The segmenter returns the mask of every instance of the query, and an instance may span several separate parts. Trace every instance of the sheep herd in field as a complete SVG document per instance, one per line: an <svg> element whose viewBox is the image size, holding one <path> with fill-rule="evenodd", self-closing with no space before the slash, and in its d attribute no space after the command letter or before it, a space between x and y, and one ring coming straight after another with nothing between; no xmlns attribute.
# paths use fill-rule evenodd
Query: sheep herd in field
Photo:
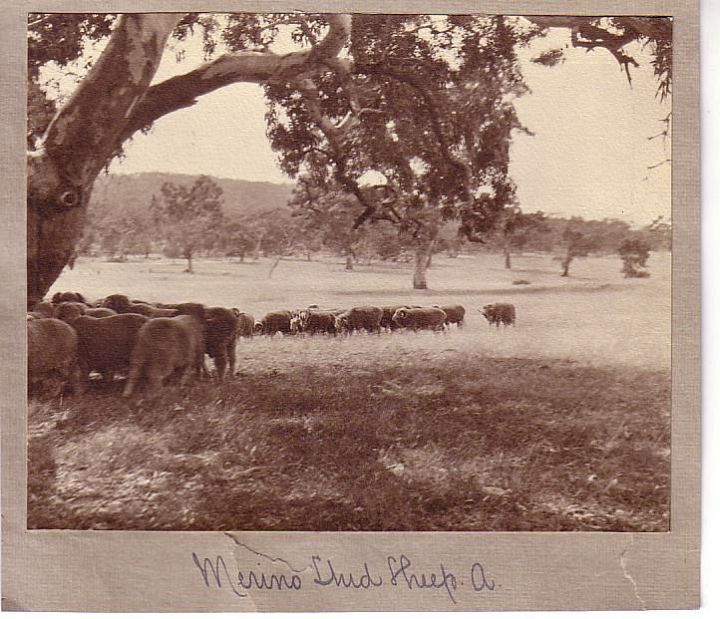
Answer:
<svg viewBox="0 0 720 619"><path fill-rule="evenodd" d="M360 332L380 334L401 329L443 331L452 325L463 326L466 309L461 305L423 307L411 305L370 306L325 310L313 305L303 309L272 311L259 320L236 308L210 307L197 303L162 304L130 299L124 294L114 294L90 303L78 292L62 292L54 295L50 301L40 301L27 315L28 359L28 387L30 395L56 396L68 385L76 395L84 392L91 372L96 372L106 384L111 384L117 373L127 376L122 395L129 397L143 388L150 394L157 394L165 380L173 376L178 376L182 387L192 375L208 376L205 355L213 359L216 379L222 381L228 371L232 376L235 371L237 338L242 337L285 335L349 335ZM515 325L515 307L509 304L489 304L479 310L491 325Z"/></svg>

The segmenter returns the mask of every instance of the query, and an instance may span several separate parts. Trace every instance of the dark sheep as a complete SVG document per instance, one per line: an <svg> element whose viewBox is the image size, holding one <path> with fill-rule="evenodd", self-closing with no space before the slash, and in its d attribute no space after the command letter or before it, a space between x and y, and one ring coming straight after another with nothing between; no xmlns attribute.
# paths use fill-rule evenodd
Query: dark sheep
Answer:
<svg viewBox="0 0 720 619"><path fill-rule="evenodd" d="M134 313L143 315L149 318L172 317L177 315L178 311L175 309L156 307L146 303L138 302L131 302L126 295L118 294L113 294L105 298L103 302L103 307L111 309L119 314L124 313Z"/></svg>
<svg viewBox="0 0 720 619"><path fill-rule="evenodd" d="M236 308L232 308L232 310L235 314L237 318L237 333L238 337L251 338L253 337L255 324L255 320L253 316L245 312L241 312Z"/></svg>
<svg viewBox="0 0 720 619"><path fill-rule="evenodd" d="M433 306L438 307L444 311L447 316L445 325L456 324L462 327L466 311L462 305L456 304L455 305Z"/></svg>
<svg viewBox="0 0 720 619"><path fill-rule="evenodd" d="M91 307L86 309L84 315L99 318L117 315L115 311L109 308L99 307Z"/></svg>
<svg viewBox="0 0 720 619"><path fill-rule="evenodd" d="M70 323L80 316L84 315L88 308L85 304L77 302L62 302L55 307L55 317L66 322Z"/></svg>
<svg viewBox="0 0 720 619"><path fill-rule="evenodd" d="M281 310L283 311L275 311L267 313L263 319L255 323L255 332L258 333L272 336L279 332L286 334L291 333L291 324L292 315L290 311Z"/></svg>
<svg viewBox="0 0 720 619"><path fill-rule="evenodd" d="M232 377L235 373L238 320L238 316L230 309L219 307L206 308L205 315L205 345L207 354L213 359L215 365L217 377L220 382L224 377L227 366Z"/></svg>
<svg viewBox="0 0 720 619"><path fill-rule="evenodd" d="M79 380L78 355L78 336L74 329L64 322L54 318L27 320L28 368L28 389L30 395L54 397L60 394L66 384L70 384L74 394L82 394L82 386ZM47 381L52 381L53 387L49 391L45 388Z"/></svg>
<svg viewBox="0 0 720 619"><path fill-rule="evenodd" d="M123 393L123 397L130 397L140 382L146 380L148 393L156 395L165 379L176 373L181 373L181 387L185 384L194 370L199 376L203 368L205 348L202 323L195 317L190 315L182 315L171 318L157 318L147 321L139 330L137 340L132 352L128 380Z"/></svg>
<svg viewBox="0 0 720 619"><path fill-rule="evenodd" d="M55 309L54 305L50 302L46 301L40 301L33 307L31 311L32 315L36 318L51 318L55 317Z"/></svg>
<svg viewBox="0 0 720 619"><path fill-rule="evenodd" d="M403 305L394 305L392 306L384 306L381 308L383 313L381 319L380 325L382 329L393 331L400 327L393 321L393 317L396 311L407 306Z"/></svg>
<svg viewBox="0 0 720 619"><path fill-rule="evenodd" d="M480 311L485 317L490 325L495 324L498 329L501 323L505 326L511 325L515 326L516 316L516 310L514 305L503 303L496 303L494 304L486 304Z"/></svg>
<svg viewBox="0 0 720 619"><path fill-rule="evenodd" d="M364 330L371 333L379 333L383 311L380 307L370 306L353 307L349 310L336 316L335 321L337 333L345 332L352 333L355 331Z"/></svg>
<svg viewBox="0 0 720 619"><path fill-rule="evenodd" d="M53 295L51 300L52 304L56 305L65 302L78 302L82 303L87 304L85 297L80 293L76 292L58 292Z"/></svg>
<svg viewBox="0 0 720 619"><path fill-rule="evenodd" d="M442 309L432 307L430 308L401 308L396 311L393 317L393 321L400 327L407 328L415 331L419 329L443 330L447 319L447 315Z"/></svg>
<svg viewBox="0 0 720 619"><path fill-rule="evenodd" d="M310 309L301 311L299 316L300 330L305 333L312 335L319 333L325 333L335 335L337 334L335 322L336 316L332 313L327 311L311 310Z"/></svg>
<svg viewBox="0 0 720 619"><path fill-rule="evenodd" d="M80 316L71 323L79 337L78 350L79 361L84 381L92 370L101 374L104 381L112 382L115 372L126 372L130 364L131 355L135 345L139 331L149 318L138 314L126 313L112 315L104 317Z"/></svg>

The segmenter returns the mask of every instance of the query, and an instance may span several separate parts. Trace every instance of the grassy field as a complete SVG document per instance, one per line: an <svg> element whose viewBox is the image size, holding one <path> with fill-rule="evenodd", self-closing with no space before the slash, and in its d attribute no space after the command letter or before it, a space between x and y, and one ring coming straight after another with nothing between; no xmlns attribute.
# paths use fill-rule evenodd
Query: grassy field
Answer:
<svg viewBox="0 0 720 619"><path fill-rule="evenodd" d="M85 396L29 405L29 528L300 530L667 530L669 523L670 435L670 256L652 255L648 280L623 280L618 258L586 258L573 263L570 278L559 278L559 265L546 256L517 256L512 271L504 270L500 256L438 258L429 272L430 291L411 291L409 266L379 264L345 272L341 261L282 261L269 279L270 262L197 261L195 274L184 274L182 261L150 260L122 264L83 260L59 279L54 290L78 290L93 298L120 291L150 301L193 301L238 307L259 316L271 309L289 309L314 303L329 307L393 303L461 303L469 310L466 326L444 334L402 333L334 338L258 338L238 344L238 374L221 386L202 381L182 390L168 388L156 402L122 400L120 382L108 389L95 384ZM476 309L487 302L514 302L519 317L516 328L491 329ZM531 285L513 286L516 279L529 280Z"/></svg>

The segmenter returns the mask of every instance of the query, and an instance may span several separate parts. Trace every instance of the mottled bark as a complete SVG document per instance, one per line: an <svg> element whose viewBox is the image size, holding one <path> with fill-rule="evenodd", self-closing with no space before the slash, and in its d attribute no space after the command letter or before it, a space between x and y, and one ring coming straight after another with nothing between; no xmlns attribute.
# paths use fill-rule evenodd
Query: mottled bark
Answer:
<svg viewBox="0 0 720 619"><path fill-rule="evenodd" d="M428 289L427 276L428 258L431 252L432 244L427 242L417 246L415 253L415 262L413 276L413 289Z"/></svg>
<svg viewBox="0 0 720 619"><path fill-rule="evenodd" d="M296 76L306 70L322 67L328 59L340 53L350 36L351 19L350 15L334 15L328 18L330 27L326 36L311 49L283 55L266 52L247 52L224 56L189 73L150 87L170 34L180 19L182 14L160 13L146 14L136 13L120 16L105 49L68 102L63 106L50 124L39 149L28 155L27 218L27 261L28 305L32 306L43 297L68 262L81 235L92 188L97 176L131 135L164 115L194 104L198 97L231 83L249 81L259 82Z"/></svg>
<svg viewBox="0 0 720 619"><path fill-rule="evenodd" d="M81 235L92 187L98 174L121 145L121 136L134 107L146 91L158 67L168 37L180 17L174 14L129 14L120 18L105 50L73 95L51 122L39 150L29 154L27 164L27 235L28 305L32 306L43 297L69 260Z"/></svg>

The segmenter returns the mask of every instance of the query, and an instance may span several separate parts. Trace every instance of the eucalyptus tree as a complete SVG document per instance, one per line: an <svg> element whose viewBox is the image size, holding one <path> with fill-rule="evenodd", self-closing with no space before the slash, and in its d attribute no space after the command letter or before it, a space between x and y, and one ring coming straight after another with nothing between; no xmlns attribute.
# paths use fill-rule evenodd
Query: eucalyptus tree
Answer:
<svg viewBox="0 0 720 619"><path fill-rule="evenodd" d="M33 14L28 16L29 127L27 165L27 242L28 304L35 304L48 290L72 255L82 231L95 179L137 131L148 131L159 118L194 105L201 96L240 81L264 84L271 103L268 132L286 170L313 169L320 186L327 181L328 169L364 206L355 224L385 218L407 228L417 241L419 256L442 220L456 217L468 239L480 239L515 190L506 172L507 137L517 124L509 97L523 90L512 49L554 25L572 29L574 45L607 49L627 68L633 63L623 47L634 40L652 44L659 83L670 85L670 19L634 18L556 18L452 17L282 14ZM73 93L54 110L32 89L40 85L43 67L77 65L89 40L103 47L95 62L83 68ZM152 83L170 40L184 41L195 28L201 33L208 60L184 74ZM383 176L382 191L369 191L358 183L363 170L373 170ZM295 50L280 54L272 43L288 34L297 45ZM552 65L560 52L542 60ZM423 272L415 275L421 286Z"/></svg>

